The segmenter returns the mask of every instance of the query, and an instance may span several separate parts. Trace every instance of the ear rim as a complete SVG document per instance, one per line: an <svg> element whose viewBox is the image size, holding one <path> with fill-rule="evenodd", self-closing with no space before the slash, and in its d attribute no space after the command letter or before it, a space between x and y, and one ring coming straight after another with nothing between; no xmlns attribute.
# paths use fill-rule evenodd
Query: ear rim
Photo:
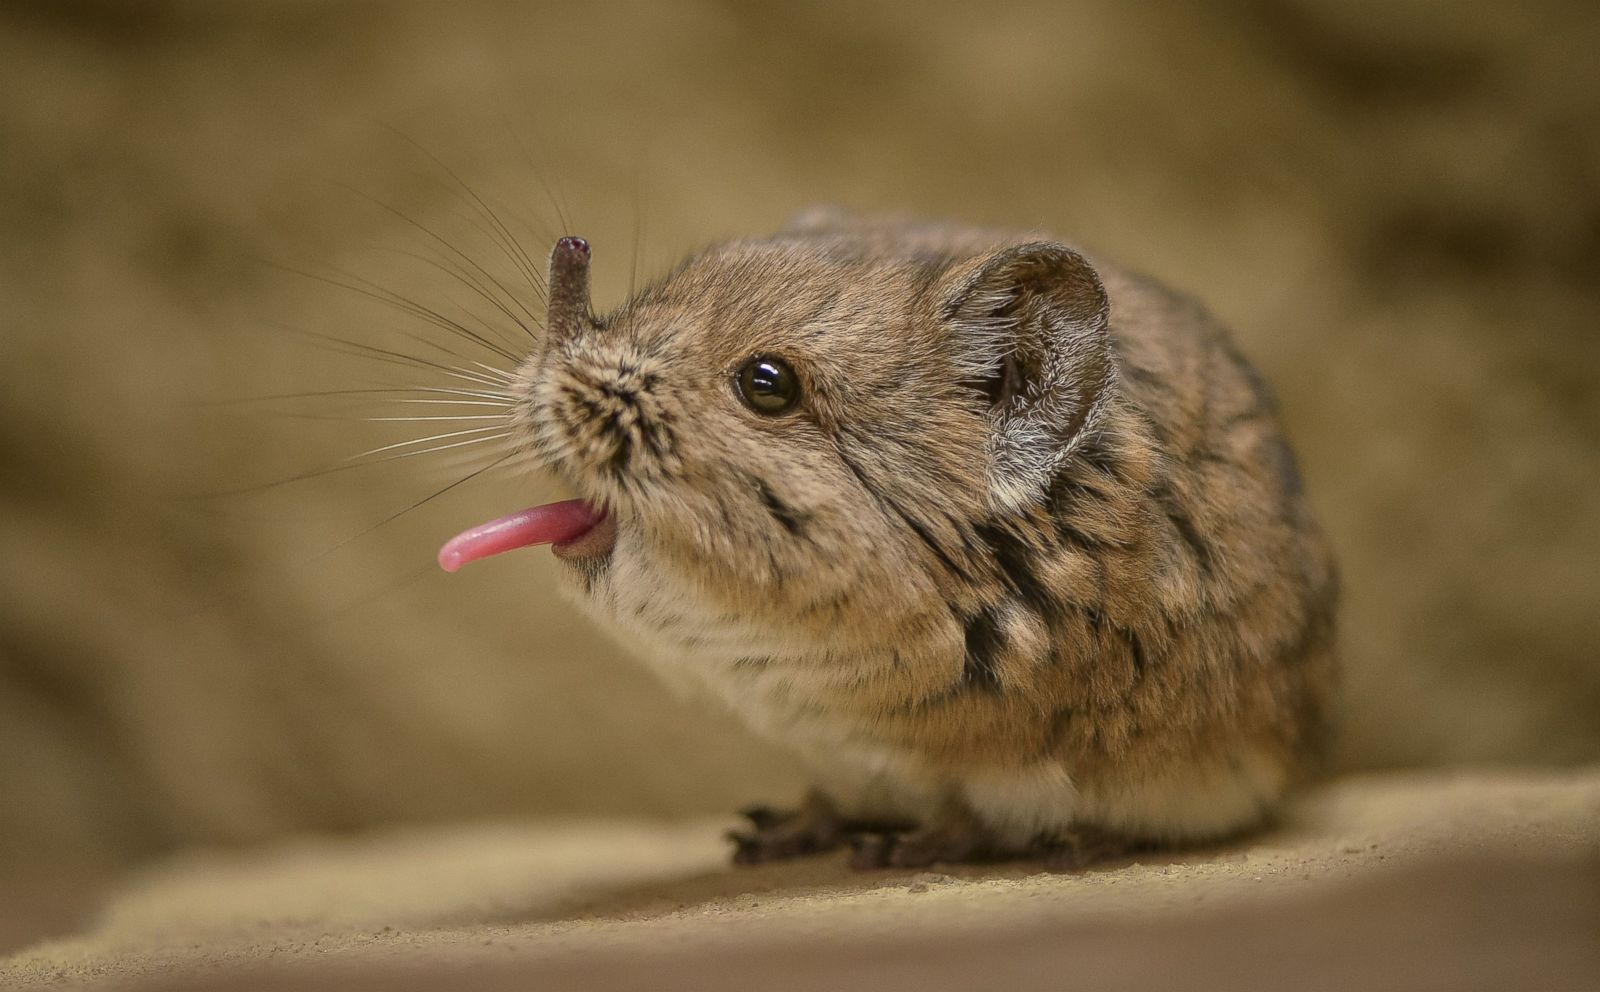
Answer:
<svg viewBox="0 0 1600 992"><path fill-rule="evenodd" d="M961 354L957 365L964 379L992 377L1003 365L1020 359L1029 370L1020 389L1001 391L1002 400L989 408L988 477L990 496L998 509L1014 511L1042 501L1056 472L1101 425L1118 388L1117 366L1109 329L1110 299L1098 274L1083 254L1057 241L1036 240L1004 247L981 257L944 297L943 316L957 331Z"/></svg>

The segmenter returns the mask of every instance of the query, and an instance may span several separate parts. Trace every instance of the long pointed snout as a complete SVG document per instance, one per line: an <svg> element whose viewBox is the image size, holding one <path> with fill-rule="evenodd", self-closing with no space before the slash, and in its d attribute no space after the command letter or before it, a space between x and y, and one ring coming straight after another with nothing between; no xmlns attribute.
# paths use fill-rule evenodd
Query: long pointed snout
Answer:
<svg viewBox="0 0 1600 992"><path fill-rule="evenodd" d="M550 254L548 285L547 346L552 346L575 335L591 320L589 275L591 250L587 241L580 237L566 236L556 242Z"/></svg>

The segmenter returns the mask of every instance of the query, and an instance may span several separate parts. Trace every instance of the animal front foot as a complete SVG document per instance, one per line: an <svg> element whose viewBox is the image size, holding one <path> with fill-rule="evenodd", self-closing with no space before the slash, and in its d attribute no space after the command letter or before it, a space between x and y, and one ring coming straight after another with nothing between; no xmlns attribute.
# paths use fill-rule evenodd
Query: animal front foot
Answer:
<svg viewBox="0 0 1600 992"><path fill-rule="evenodd" d="M947 864L993 860L987 846L981 839L937 836L927 831L914 831L907 833L874 833L858 834L851 838L853 850L850 860L851 867L860 870L891 868L923 868L942 863Z"/></svg>
<svg viewBox="0 0 1600 992"><path fill-rule="evenodd" d="M1015 859L1042 859L1047 870L1072 873L1151 848L1126 836L1088 824L1044 834L1027 844L1007 843L988 828L966 807L951 801L930 822L918 829L873 829L852 834L851 866L858 869L924 868L937 864L981 863Z"/></svg>
<svg viewBox="0 0 1600 992"><path fill-rule="evenodd" d="M818 792L811 792L798 810L780 811L764 807L752 807L740 813L750 822L750 829L728 831L727 836L734 844L733 860L735 864L751 865L831 851L842 845L848 834L846 824L830 801Z"/></svg>
<svg viewBox="0 0 1600 992"><path fill-rule="evenodd" d="M940 815L921 828L901 831L883 830L856 834L851 840L854 849L849 863L856 869L905 868L922 868L941 863L947 864L989 861L1005 856L1005 852L995 842L991 834L963 807L950 803Z"/></svg>
<svg viewBox="0 0 1600 992"><path fill-rule="evenodd" d="M1139 845L1125 837L1093 826L1080 826L1041 838L1035 842L1034 854L1042 856L1047 870L1062 872L1078 872L1104 862L1124 857L1140 849Z"/></svg>

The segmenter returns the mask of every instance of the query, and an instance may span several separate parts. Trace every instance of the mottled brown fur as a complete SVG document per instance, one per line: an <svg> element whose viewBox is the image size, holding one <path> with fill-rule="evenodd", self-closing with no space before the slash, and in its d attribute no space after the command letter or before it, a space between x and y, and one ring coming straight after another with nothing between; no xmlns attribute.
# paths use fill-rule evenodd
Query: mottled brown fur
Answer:
<svg viewBox="0 0 1600 992"><path fill-rule="evenodd" d="M927 830L887 864L1032 851L1083 830L1111 831L1132 841L1187 842L1243 830L1262 818L1314 752L1331 677L1336 578L1266 386L1201 309L1147 281L1098 265L1047 238L902 222L859 221L821 212L774 236L708 248L604 318L586 313L588 252L558 247L553 257L550 342L521 369L518 420L530 449L585 495L612 508L620 534L610 561L572 569L579 602L635 639L660 671L720 695L758 729L810 757L843 817L924 819ZM757 353L783 356L802 377L806 399L791 416L763 418L741 405L730 383L738 364ZM927 844L970 822L959 844ZM760 851L758 830L740 852Z"/></svg>

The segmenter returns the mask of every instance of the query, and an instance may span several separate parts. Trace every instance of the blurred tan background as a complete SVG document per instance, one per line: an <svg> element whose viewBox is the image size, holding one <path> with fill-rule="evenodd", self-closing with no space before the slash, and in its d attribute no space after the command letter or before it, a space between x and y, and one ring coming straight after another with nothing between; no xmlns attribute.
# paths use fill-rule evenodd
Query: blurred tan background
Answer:
<svg viewBox="0 0 1600 992"><path fill-rule="evenodd" d="M803 784L785 756L753 743L729 719L672 697L554 598L547 555L517 554L446 577L430 564L438 542L461 527L552 495L540 479L489 472L410 512L386 519L480 465L444 452L265 487L423 431L358 419L408 412L364 395L233 402L291 393L441 384L438 375L318 347L306 330L425 355L442 332L326 279L365 280L512 332L508 317L416 256L462 266L458 250L512 286L517 273L471 196L488 202L537 261L565 225L595 243L601 307L672 258L710 238L768 230L818 201L1053 231L1195 294L1223 317L1279 390L1314 497L1342 556L1346 587L1340 768L1582 762L1600 757L1600 81L1595 5L1247 0L1172 6L1093 1L994 10L979 4L578 4L0 3L0 550L0 902L33 930L67 919L104 874L169 849L419 819L624 812L669 817L785 798Z"/></svg>

